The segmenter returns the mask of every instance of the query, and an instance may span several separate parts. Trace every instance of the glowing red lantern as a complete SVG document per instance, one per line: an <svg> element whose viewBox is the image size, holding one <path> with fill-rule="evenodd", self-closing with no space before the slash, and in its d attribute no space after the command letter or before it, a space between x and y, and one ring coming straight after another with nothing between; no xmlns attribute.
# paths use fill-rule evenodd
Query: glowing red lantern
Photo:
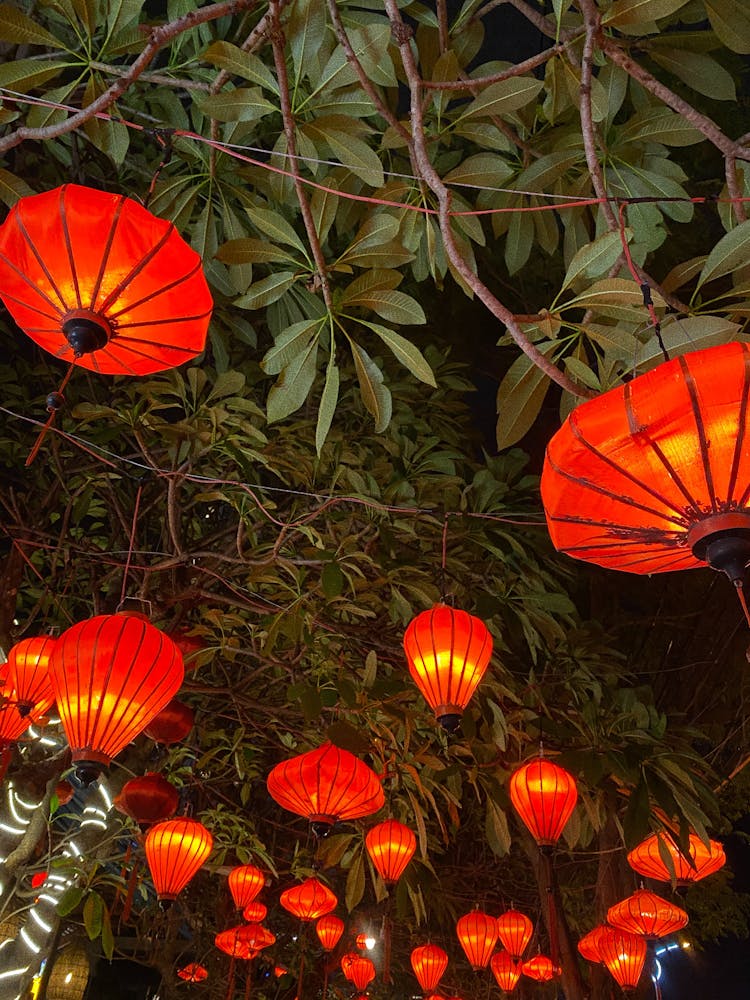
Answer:
<svg viewBox="0 0 750 1000"><path fill-rule="evenodd" d="M280 965L276 965L273 970L275 978L280 978L288 973L288 969L284 966Z"/></svg>
<svg viewBox="0 0 750 1000"><path fill-rule="evenodd" d="M416 851L416 838L413 832L405 825L393 819L389 819L369 829L366 836L365 846L375 868L386 883L394 883L400 878Z"/></svg>
<svg viewBox="0 0 750 1000"><path fill-rule="evenodd" d="M119 794L112 800L116 809L132 818L142 827L171 818L176 812L179 802L179 794L176 788L160 774L150 772L141 777L137 777L126 782Z"/></svg>
<svg viewBox="0 0 750 1000"><path fill-rule="evenodd" d="M627 855L628 864L639 874L660 881L672 881L673 874L662 857L659 847L660 840L663 849L671 858L677 884L685 885L702 880L722 868L726 862L726 858L723 846L718 841L710 840L708 848L695 833L690 833L689 838L689 859L684 856L671 836L654 834L647 838Z"/></svg>
<svg viewBox="0 0 750 1000"><path fill-rule="evenodd" d="M563 768L551 761L540 756L516 770L511 776L509 786L511 801L519 816L540 846L549 847L555 844L560 837L577 801L577 790L574 778Z"/></svg>
<svg viewBox="0 0 750 1000"><path fill-rule="evenodd" d="M508 951L501 950L492 955L490 963L490 967L496 981L501 990L509 993L514 990L522 974L521 963L515 960Z"/></svg>
<svg viewBox="0 0 750 1000"><path fill-rule="evenodd" d="M601 935L599 942L599 950L604 964L623 990L633 989L637 986L646 959L647 945L645 938L627 931L614 928L610 928L607 932Z"/></svg>
<svg viewBox="0 0 750 1000"><path fill-rule="evenodd" d="M369 958L359 955L354 955L349 965L349 978L358 991L365 991L370 982L375 978L376 973L374 964Z"/></svg>
<svg viewBox="0 0 750 1000"><path fill-rule="evenodd" d="M48 875L48 871L39 871L34 874L31 878L31 888L38 888L44 884L46 880Z"/></svg>
<svg viewBox="0 0 750 1000"><path fill-rule="evenodd" d="M333 914L329 914L319 918L315 925L316 933L324 950L328 952L335 948L343 933L345 925L343 920Z"/></svg>
<svg viewBox="0 0 750 1000"><path fill-rule="evenodd" d="M260 923L267 917L267 906L260 901L256 900L247 905L243 910L243 919L249 923Z"/></svg>
<svg viewBox="0 0 750 1000"><path fill-rule="evenodd" d="M459 941L470 963L475 970L487 967L498 938L497 919L477 909L461 917L457 922L456 928Z"/></svg>
<svg viewBox="0 0 750 1000"><path fill-rule="evenodd" d="M437 989L439 983L448 965L448 954L441 948L432 944L426 944L412 949L410 958L413 971L422 989L423 993L427 994Z"/></svg>
<svg viewBox="0 0 750 1000"><path fill-rule="evenodd" d="M29 714L22 715L19 709L17 693L7 674L0 682L0 748L5 747L15 742L21 737L31 724L36 722L46 714L54 701L54 697L51 691L45 700L36 704Z"/></svg>
<svg viewBox="0 0 750 1000"><path fill-rule="evenodd" d="M408 626L403 641L409 672L423 696L433 710L440 725L448 731L456 730L462 714L487 669L493 648L491 635L480 619L464 611L455 609L443 604L437 604L433 608L418 615Z"/></svg>
<svg viewBox="0 0 750 1000"><path fill-rule="evenodd" d="M208 976L207 970L202 966L196 963L189 963L177 972L178 977L187 982L194 983L202 982L206 980Z"/></svg>
<svg viewBox="0 0 750 1000"><path fill-rule="evenodd" d="M276 940L275 935L266 928L258 924L242 924L228 929L216 935L215 943L218 948L233 957L250 960L256 957L261 950L274 944Z"/></svg>
<svg viewBox="0 0 750 1000"><path fill-rule="evenodd" d="M340 963L341 970L347 980L351 981L351 966L354 959L359 957L356 952L350 952L342 956Z"/></svg>
<svg viewBox="0 0 750 1000"><path fill-rule="evenodd" d="M610 929L607 924L600 924L595 927L580 939L577 946L579 952L585 960L593 963L602 964L604 960L601 953L600 944L602 936L607 933Z"/></svg>
<svg viewBox="0 0 750 1000"><path fill-rule="evenodd" d="M357 933L355 940L355 947L361 951L369 950L367 945L368 937L369 936L364 933Z"/></svg>
<svg viewBox="0 0 750 1000"><path fill-rule="evenodd" d="M548 982L560 975L560 970L552 961L549 957L538 954L521 964L521 972L527 977L539 982Z"/></svg>
<svg viewBox="0 0 750 1000"><path fill-rule="evenodd" d="M650 939L657 939L673 933L685 927L689 920L687 912L663 898L645 889L640 889L625 899L609 908L607 912L607 920L610 925Z"/></svg>
<svg viewBox="0 0 750 1000"><path fill-rule="evenodd" d="M529 943L533 934L533 923L529 918L519 911L512 909L505 912L497 918L498 937L501 943L513 959L519 960Z"/></svg>
<svg viewBox="0 0 750 1000"><path fill-rule="evenodd" d="M5 670L8 684L15 690L19 714L26 718L36 705L45 704L49 707L55 699L49 674L49 660L57 639L50 636L40 636L22 640L10 649Z"/></svg>
<svg viewBox="0 0 750 1000"><path fill-rule="evenodd" d="M157 743L164 745L171 745L179 742L187 736L194 724L194 711L190 706L174 698L155 716L144 730L145 735Z"/></svg>
<svg viewBox="0 0 750 1000"><path fill-rule="evenodd" d="M284 891L280 897L280 902L283 907L304 922L311 922L331 912L336 907L338 900L335 894L326 886L315 878L308 878L302 883Z"/></svg>
<svg viewBox="0 0 750 1000"><path fill-rule="evenodd" d="M171 640L150 624L133 616L115 614L98 616L76 624L62 634L55 645L50 662L50 675L63 727L72 751L72 760L78 764L77 773L84 784L94 780L104 766L140 733L179 688L184 676L181 655Z"/></svg>
<svg viewBox="0 0 750 1000"><path fill-rule="evenodd" d="M272 769L267 780L268 791L277 803L292 812L308 818L315 832L322 836L339 820L357 819L377 811L384 804L384 794L380 779L367 765L351 753L328 742L320 747L281 763Z"/></svg>
<svg viewBox="0 0 750 1000"><path fill-rule="evenodd" d="M213 835L199 822L191 818L181 817L153 825L145 836L145 855L159 902L166 903L172 901L191 880L210 855L213 845Z"/></svg>
<svg viewBox="0 0 750 1000"><path fill-rule="evenodd" d="M230 892L237 909L243 909L253 902L264 887L266 879L263 871L255 866L247 864L233 868L228 875L228 883Z"/></svg>

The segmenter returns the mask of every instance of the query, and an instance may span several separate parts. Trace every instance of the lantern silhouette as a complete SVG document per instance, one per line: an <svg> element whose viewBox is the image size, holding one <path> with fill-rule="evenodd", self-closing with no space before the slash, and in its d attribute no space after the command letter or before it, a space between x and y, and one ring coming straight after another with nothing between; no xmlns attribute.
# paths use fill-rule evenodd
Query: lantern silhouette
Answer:
<svg viewBox="0 0 750 1000"><path fill-rule="evenodd" d="M441 979L444 974L448 964L448 954L441 948L432 944L426 944L413 949L410 957L412 968L424 994L428 994L436 990Z"/></svg>
<svg viewBox="0 0 750 1000"><path fill-rule="evenodd" d="M237 909L243 909L253 902L263 888L266 880L263 871L255 866L247 864L233 868L228 875L228 886L234 902Z"/></svg>
<svg viewBox="0 0 750 1000"><path fill-rule="evenodd" d="M639 889L630 896L609 908L607 912L607 920L610 925L650 939L657 939L673 933L685 927L689 919L686 911L654 893L644 889Z"/></svg>
<svg viewBox="0 0 750 1000"><path fill-rule="evenodd" d="M501 950L492 955L490 963L490 967L494 977L500 989L506 992L512 992L515 988L522 974L521 963L515 960L508 951Z"/></svg>
<svg viewBox="0 0 750 1000"><path fill-rule="evenodd" d="M4 670L9 684L15 691L17 708L20 715L25 719L37 705L44 704L51 706L54 696L49 675L49 660L57 639L50 636L40 636L22 640L10 649Z"/></svg>
<svg viewBox="0 0 750 1000"><path fill-rule="evenodd" d="M540 847L549 848L557 842L576 804L577 792L575 780L567 771L555 763L540 756L517 769L510 777L509 790L512 803L517 813Z"/></svg>
<svg viewBox="0 0 750 1000"><path fill-rule="evenodd" d="M148 773L141 777L137 777L126 782L119 794L114 798L113 803L116 808L136 821L141 828L171 818L176 812L179 802L179 794L176 788L161 775L154 773Z"/></svg>
<svg viewBox="0 0 750 1000"><path fill-rule="evenodd" d="M181 817L156 824L151 827L145 837L145 850L146 858L158 899L164 904L170 903L191 880L210 855L213 845L213 835L199 822L191 818Z"/></svg>
<svg viewBox="0 0 750 1000"><path fill-rule="evenodd" d="M243 919L249 923L260 923L267 917L267 906L258 900L254 900L247 905L243 910Z"/></svg>
<svg viewBox="0 0 750 1000"><path fill-rule="evenodd" d="M520 959L530 941L533 934L533 923L529 918L519 911L512 909L503 913L497 919L498 938L505 949L516 962Z"/></svg>
<svg viewBox="0 0 750 1000"><path fill-rule="evenodd" d="M57 640L50 661L50 676L62 723L80 779L89 784L128 743L134 739L176 692L182 682L184 673L180 653L170 639L147 622L132 616L115 614L98 616L79 623L66 630Z"/></svg>
<svg viewBox="0 0 750 1000"><path fill-rule="evenodd" d="M315 878L308 878L302 883L284 891L280 897L280 902L283 907L304 922L311 922L331 912L336 907L338 900L335 894L326 886Z"/></svg>
<svg viewBox="0 0 750 1000"><path fill-rule="evenodd" d="M356 954L352 959L349 965L349 978L358 991L365 991L370 982L375 978L376 973L374 964L368 957Z"/></svg>
<svg viewBox="0 0 750 1000"><path fill-rule="evenodd" d="M155 716L144 730L145 735L157 743L164 745L171 745L179 742L187 736L194 724L194 711L190 706L174 698Z"/></svg>
<svg viewBox="0 0 750 1000"><path fill-rule="evenodd" d="M5 675L0 682L0 748L7 748L21 737L31 724L36 722L45 715L55 699L51 689L43 701L37 703L31 711L25 715L20 712L17 691L12 684L9 676ZM4 773L4 767L0 764L0 772ZM5 767L10 759L8 755Z"/></svg>
<svg viewBox="0 0 750 1000"><path fill-rule="evenodd" d="M726 862L726 858L723 846L718 841L710 840L707 848L695 833L689 835L689 853L691 861L682 854L672 837L667 834L661 837L656 834L650 836L627 854L628 865L643 876L666 882L672 880L673 875L662 857L659 847L660 839L663 850L667 852L671 858L677 884L685 885L702 880L722 868Z"/></svg>
<svg viewBox="0 0 750 1000"><path fill-rule="evenodd" d="M600 924L595 927L580 939L577 946L579 952L585 960L593 963L602 964L604 960L601 953L600 944L603 935L607 933L610 929L607 924Z"/></svg>
<svg viewBox="0 0 750 1000"><path fill-rule="evenodd" d="M455 609L443 604L437 604L433 608L418 615L408 626L403 641L409 672L426 701L433 710L440 725L449 732L457 729L462 714L485 673L491 657L493 645L489 631L480 619L464 611Z"/></svg>
<svg viewBox="0 0 750 1000"><path fill-rule="evenodd" d="M345 925L343 920L333 914L329 914L321 917L316 921L315 928L316 933L324 950L328 952L332 951L338 943L343 933Z"/></svg>
<svg viewBox="0 0 750 1000"><path fill-rule="evenodd" d="M607 932L601 935L599 942L599 950L604 964L621 988L626 991L636 987L640 978L646 958L647 946L645 938L627 931L611 927Z"/></svg>
<svg viewBox="0 0 750 1000"><path fill-rule="evenodd" d="M267 779L268 791L277 803L292 812L308 818L316 835L325 835L337 820L357 819L375 812L384 804L384 795L380 779L367 765L351 753L328 742L320 747L281 763L273 768Z"/></svg>
<svg viewBox="0 0 750 1000"><path fill-rule="evenodd" d="M463 916L457 921L456 928L458 939L470 963L475 970L487 967L498 938L497 919L476 909Z"/></svg>
<svg viewBox="0 0 750 1000"><path fill-rule="evenodd" d="M194 983L204 982L208 977L208 972L204 967L197 963L189 963L177 972L178 977L187 982Z"/></svg>
<svg viewBox="0 0 750 1000"><path fill-rule="evenodd" d="M409 827L393 819L389 819L369 829L365 839L366 850L376 869L386 883L395 883L400 878L416 851L416 837Z"/></svg>
<svg viewBox="0 0 750 1000"><path fill-rule="evenodd" d="M555 978L560 974L560 970L549 957L538 954L521 964L521 972L527 977L539 982L548 982Z"/></svg>

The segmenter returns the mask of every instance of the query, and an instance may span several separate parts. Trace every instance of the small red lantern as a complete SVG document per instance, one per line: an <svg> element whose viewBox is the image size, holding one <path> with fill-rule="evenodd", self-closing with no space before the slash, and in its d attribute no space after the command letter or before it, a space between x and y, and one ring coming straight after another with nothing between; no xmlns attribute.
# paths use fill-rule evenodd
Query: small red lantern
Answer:
<svg viewBox="0 0 750 1000"><path fill-rule="evenodd" d="M40 636L22 640L10 649L5 670L9 685L15 689L19 714L24 717L28 716L36 705L45 704L49 707L54 699L51 681L49 675L49 660L57 639L50 636Z"/></svg>
<svg viewBox="0 0 750 1000"><path fill-rule="evenodd" d="M600 924L595 927L580 939L577 946L579 952L585 960L598 964L602 964L604 960L601 953L600 945L602 936L606 934L610 929L607 924Z"/></svg>
<svg viewBox="0 0 750 1000"><path fill-rule="evenodd" d="M119 794L114 798L113 803L116 808L136 821L141 828L171 818L176 812L179 802L179 794L176 788L161 775L150 772L141 777L137 777L126 782Z"/></svg>
<svg viewBox="0 0 750 1000"><path fill-rule="evenodd" d="M633 989L637 986L646 959L647 945L645 938L620 929L612 928L600 936L599 947L603 962L613 977L623 990Z"/></svg>
<svg viewBox="0 0 750 1000"><path fill-rule="evenodd" d="M448 965L448 954L441 948L432 944L427 944L413 949L411 953L411 965L424 994L428 994L437 989L439 983Z"/></svg>
<svg viewBox="0 0 750 1000"><path fill-rule="evenodd" d="M157 743L164 745L170 745L180 742L188 735L194 724L194 712L192 708L180 700L174 698L156 715L144 730L145 735Z"/></svg>
<svg viewBox="0 0 750 1000"><path fill-rule="evenodd" d="M304 922L311 922L331 912L336 907L338 900L335 894L326 886L315 878L309 878L302 883L284 891L280 897L280 902L283 907Z"/></svg>
<svg viewBox="0 0 750 1000"><path fill-rule="evenodd" d="M274 975L277 979L282 977L288 973L288 969L282 965L276 965L273 971Z"/></svg>
<svg viewBox="0 0 750 1000"><path fill-rule="evenodd" d="M349 978L358 991L365 991L370 983L375 977L376 973L374 964L369 958L360 955L356 955L352 958L349 968Z"/></svg>
<svg viewBox="0 0 750 1000"><path fill-rule="evenodd" d="M549 957L539 954L522 963L521 968L522 974L538 982L548 982L560 975L560 970L552 961Z"/></svg>
<svg viewBox="0 0 750 1000"><path fill-rule="evenodd" d="M213 842L212 834L198 821L187 817L181 817L156 824L151 827L145 838L145 855L158 898L163 904L173 901L179 893L192 879L211 853Z"/></svg>
<svg viewBox="0 0 750 1000"><path fill-rule="evenodd" d="M247 864L233 868L228 875L228 883L230 892L237 909L243 909L253 902L264 887L266 879L263 871L255 866Z"/></svg>
<svg viewBox="0 0 750 1000"><path fill-rule="evenodd" d="M44 884L46 880L48 875L48 871L39 871L34 874L31 878L31 887L35 889L40 887Z"/></svg>
<svg viewBox="0 0 750 1000"><path fill-rule="evenodd" d="M457 922L456 928L459 941L470 963L475 970L487 967L498 938L497 919L477 909L461 917Z"/></svg>
<svg viewBox="0 0 750 1000"><path fill-rule="evenodd" d="M516 962L520 959L530 941L533 934L533 923L529 918L519 911L512 909L505 912L497 918L498 937L502 945Z"/></svg>
<svg viewBox="0 0 750 1000"><path fill-rule="evenodd" d="M369 829L366 836L365 846L375 868L386 883L394 883L400 878L416 851L416 838L413 832L405 825L393 819L389 819Z"/></svg>
<svg viewBox="0 0 750 1000"><path fill-rule="evenodd" d="M336 947L343 933L345 926L344 921L332 913L319 918L315 925L315 929L324 951L330 952Z"/></svg>
<svg viewBox="0 0 750 1000"><path fill-rule="evenodd" d="M342 956L340 963L341 970L347 980L351 981L351 967L353 960L359 957L356 952L350 952Z"/></svg>
<svg viewBox="0 0 750 1000"><path fill-rule="evenodd" d="M355 942L355 946L358 950L363 951L368 950L367 942L368 936L364 933L360 933L356 935Z"/></svg>
<svg viewBox="0 0 750 1000"><path fill-rule="evenodd" d="M496 981L501 990L509 993L514 990L522 974L521 963L515 960L508 951L501 950L492 955L490 967Z"/></svg>
<svg viewBox="0 0 750 1000"><path fill-rule="evenodd" d="M574 778L563 768L549 760L539 756L516 770L510 777L509 790L512 803L521 819L541 847L550 847L557 843L577 801L577 790Z"/></svg>
<svg viewBox="0 0 750 1000"><path fill-rule="evenodd" d="M260 923L267 917L267 906L258 900L254 900L243 909L243 919L249 923Z"/></svg>
<svg viewBox="0 0 750 1000"><path fill-rule="evenodd" d="M261 950L274 944L276 940L275 935L262 925L254 924L244 924L233 927L221 932L215 936L215 946L232 957L251 960L258 956Z"/></svg>
<svg viewBox="0 0 750 1000"><path fill-rule="evenodd" d="M72 785L67 780L62 780L55 786L55 795L58 801L58 805L62 806L66 804L73 798L75 791Z"/></svg>
<svg viewBox="0 0 750 1000"><path fill-rule="evenodd" d="M691 861L682 854L673 838L668 834L663 835L653 834L647 838L627 855L627 861L634 870L643 876L666 882L672 880L672 873L662 857L659 847L661 841L662 849L666 851L672 859L675 879L678 885L685 885L702 880L722 868L726 862L726 858L723 846L718 841L710 840L708 848L695 833L690 833L689 838L689 853Z"/></svg>
<svg viewBox="0 0 750 1000"><path fill-rule="evenodd" d="M23 716L19 710L17 694L9 679L6 675L0 682L0 748L5 747L15 742L21 737L31 724L35 723L46 714L55 699L51 692L45 701L38 703L29 714Z"/></svg>
<svg viewBox="0 0 750 1000"><path fill-rule="evenodd" d="M353 754L328 742L318 748L281 763L272 769L267 780L268 791L277 803L292 812L308 818L316 834L325 835L336 821L361 818L377 811L384 804L384 793L380 779L368 766Z"/></svg>
<svg viewBox="0 0 750 1000"><path fill-rule="evenodd" d="M409 672L423 696L433 710L440 725L448 731L454 731L458 726L463 712L485 673L492 654L492 638L484 623L477 617L443 604L437 604L433 608L418 615L408 626L403 641Z"/></svg>
<svg viewBox="0 0 750 1000"><path fill-rule="evenodd" d="M202 966L196 963L189 963L177 972L178 977L187 982L194 983L204 982L208 976L207 970Z"/></svg>
<svg viewBox="0 0 750 1000"><path fill-rule="evenodd" d="M657 939L673 933L685 927L689 920L687 912L663 898L645 889L640 889L625 899L609 908L607 912L607 921L612 926L651 939Z"/></svg>

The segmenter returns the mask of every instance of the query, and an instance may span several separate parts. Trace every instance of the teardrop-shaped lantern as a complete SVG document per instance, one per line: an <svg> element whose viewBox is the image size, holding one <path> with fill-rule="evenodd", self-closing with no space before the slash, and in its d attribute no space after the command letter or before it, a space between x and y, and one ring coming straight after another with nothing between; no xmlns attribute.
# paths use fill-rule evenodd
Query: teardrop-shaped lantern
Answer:
<svg viewBox="0 0 750 1000"><path fill-rule="evenodd" d="M513 805L524 824L541 847L550 847L558 841L577 801L577 790L575 780L571 774L550 760L539 756L516 770L511 776L509 784L509 794Z"/></svg>
<svg viewBox="0 0 750 1000"><path fill-rule="evenodd" d="M409 827L393 819L389 819L369 829L366 836L365 846L375 868L386 883L395 883L401 876L415 853L416 847L416 837Z"/></svg>
<svg viewBox="0 0 750 1000"><path fill-rule="evenodd" d="M213 835L199 822L191 818L181 817L153 825L145 837L145 850L146 858L158 899L164 904L173 901L179 893L191 880L210 855L213 845Z"/></svg>
<svg viewBox="0 0 750 1000"><path fill-rule="evenodd" d="M476 909L463 916L457 921L456 928L458 939L470 963L475 970L487 967L498 938L497 919Z"/></svg>
<svg viewBox="0 0 750 1000"><path fill-rule="evenodd" d="M522 974L521 963L515 960L508 951L501 950L492 955L490 963L490 967L494 977L500 989L508 993L512 992L515 988Z"/></svg>
<svg viewBox="0 0 750 1000"><path fill-rule="evenodd" d="M553 963L552 959L541 954L537 954L525 962L521 963L521 972L527 977L539 982L548 982L560 975L560 969Z"/></svg>
<svg viewBox="0 0 750 1000"><path fill-rule="evenodd" d="M74 625L63 633L56 642L50 661L50 675L62 723L80 779L85 783L92 781L108 763L138 735L181 686L184 674L181 655L171 640L147 622L132 616L116 614L97 616Z"/></svg>
<svg viewBox="0 0 750 1000"><path fill-rule="evenodd" d="M134 778L125 783L119 794L113 799L113 804L118 810L134 819L142 828L171 818L176 812L179 802L179 794L176 788L161 775L156 773L148 773L144 776Z"/></svg>
<svg viewBox="0 0 750 1000"><path fill-rule="evenodd" d="M311 922L331 912L336 906L338 902L337 896L326 886L316 878L308 878L302 883L285 890L280 897L280 902L283 907L304 922Z"/></svg>
<svg viewBox="0 0 750 1000"><path fill-rule="evenodd" d="M645 938L627 931L614 928L610 928L600 939L599 948L605 966L623 990L634 989L638 984L645 962L647 951L647 943Z"/></svg>
<svg viewBox="0 0 750 1000"><path fill-rule="evenodd" d="M37 705L45 704L49 707L54 699L54 695L49 674L49 661L56 642L56 638L49 636L40 636L22 640L11 648L8 654L7 663L4 669L10 686L15 689L19 714L24 717L28 716Z"/></svg>
<svg viewBox="0 0 750 1000"><path fill-rule="evenodd" d="M155 716L144 730L145 735L157 743L164 745L170 745L183 741L194 726L194 712L191 707L178 699L174 698Z"/></svg>
<svg viewBox="0 0 750 1000"><path fill-rule="evenodd" d="M607 924L599 924L580 939L577 946L579 952L585 960L598 964L602 964L604 960L601 953L600 943L603 935L607 933L610 929Z"/></svg>
<svg viewBox="0 0 750 1000"><path fill-rule="evenodd" d="M243 919L249 923L261 923L266 918L268 910L265 904L255 899L243 909Z"/></svg>
<svg viewBox="0 0 750 1000"><path fill-rule="evenodd" d="M359 957L356 952L348 952L342 956L340 963L341 970L347 980L351 981L351 965L355 958Z"/></svg>
<svg viewBox="0 0 750 1000"><path fill-rule="evenodd" d="M498 937L502 945L516 962L520 959L531 939L534 929L532 921L522 913L514 909L510 909L499 916L497 920Z"/></svg>
<svg viewBox="0 0 750 1000"><path fill-rule="evenodd" d="M197 963L190 963L177 971L178 977L187 982L192 983L197 983L205 981L208 977L208 972L204 967Z"/></svg>
<svg viewBox="0 0 750 1000"><path fill-rule="evenodd" d="M234 867L228 875L228 886L234 902L237 909L243 909L255 899L263 888L266 880L264 872L256 866L248 864Z"/></svg>
<svg viewBox="0 0 750 1000"><path fill-rule="evenodd" d="M384 804L384 793L380 779L374 771L353 754L328 742L320 747L283 762L273 768L267 779L268 791L277 803L290 811L308 819L316 833L323 836L336 821L357 819L377 811Z"/></svg>
<svg viewBox="0 0 750 1000"><path fill-rule="evenodd" d="M441 948L432 944L426 944L413 949L410 957L412 968L424 994L428 994L437 989L439 983L448 965L448 954Z"/></svg>
<svg viewBox="0 0 750 1000"><path fill-rule="evenodd" d="M689 920L687 912L669 901L645 889L639 889L630 896L609 908L607 912L607 922L612 926L654 940L671 934L685 927Z"/></svg>
<svg viewBox="0 0 750 1000"><path fill-rule="evenodd" d="M319 918L315 925L315 931L325 952L330 952L336 947L343 933L345 927L344 920L333 914L328 914Z"/></svg>
<svg viewBox="0 0 750 1000"><path fill-rule="evenodd" d="M668 834L659 835L655 834L649 836L627 855L628 864L640 874L658 881L672 881L672 873L662 857L659 847L660 839L663 848L669 855L673 863L674 874L678 885L685 885L702 880L722 868L726 862L726 857L722 843L710 839L708 848L696 834L689 833L689 854L692 862L682 854L672 837Z"/></svg>
<svg viewBox="0 0 750 1000"><path fill-rule="evenodd" d="M365 991L370 982L375 978L376 972L374 964L368 957L357 954L353 957L349 966L349 978L358 991Z"/></svg>
<svg viewBox="0 0 750 1000"><path fill-rule="evenodd" d="M463 712L485 673L492 654L493 643L489 631L480 619L464 611L452 608L444 604L437 604L433 608L418 615L408 626L403 641L409 672L426 701L433 710L440 725L448 731L456 730Z"/></svg>
<svg viewBox="0 0 750 1000"><path fill-rule="evenodd" d="M15 742L23 735L30 725L36 722L47 713L54 701L54 694L50 690L48 696L44 701L38 702L28 714L22 715L19 709L17 692L6 673L0 683L0 748L6 747Z"/></svg>

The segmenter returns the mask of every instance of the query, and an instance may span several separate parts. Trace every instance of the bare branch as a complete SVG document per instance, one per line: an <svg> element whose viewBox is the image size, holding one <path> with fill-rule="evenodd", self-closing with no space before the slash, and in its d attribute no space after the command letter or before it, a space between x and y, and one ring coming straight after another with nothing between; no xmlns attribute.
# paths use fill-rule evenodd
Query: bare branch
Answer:
<svg viewBox="0 0 750 1000"><path fill-rule="evenodd" d="M470 79L447 81L422 81L423 88L427 90L469 90L482 87L516 77L524 74L547 62L550 58L563 53L566 49L566 44L557 44L536 55L528 58L498 73Z"/></svg>
<svg viewBox="0 0 750 1000"><path fill-rule="evenodd" d="M595 5L589 0L581 0L581 6L584 13L586 30L581 69L580 98L580 117L583 141L587 164L596 196L601 200L601 206L608 228L611 232L618 230L618 223L608 197L605 181L597 150L597 137L592 115L591 92L593 57L596 38L600 27L600 17Z"/></svg>

